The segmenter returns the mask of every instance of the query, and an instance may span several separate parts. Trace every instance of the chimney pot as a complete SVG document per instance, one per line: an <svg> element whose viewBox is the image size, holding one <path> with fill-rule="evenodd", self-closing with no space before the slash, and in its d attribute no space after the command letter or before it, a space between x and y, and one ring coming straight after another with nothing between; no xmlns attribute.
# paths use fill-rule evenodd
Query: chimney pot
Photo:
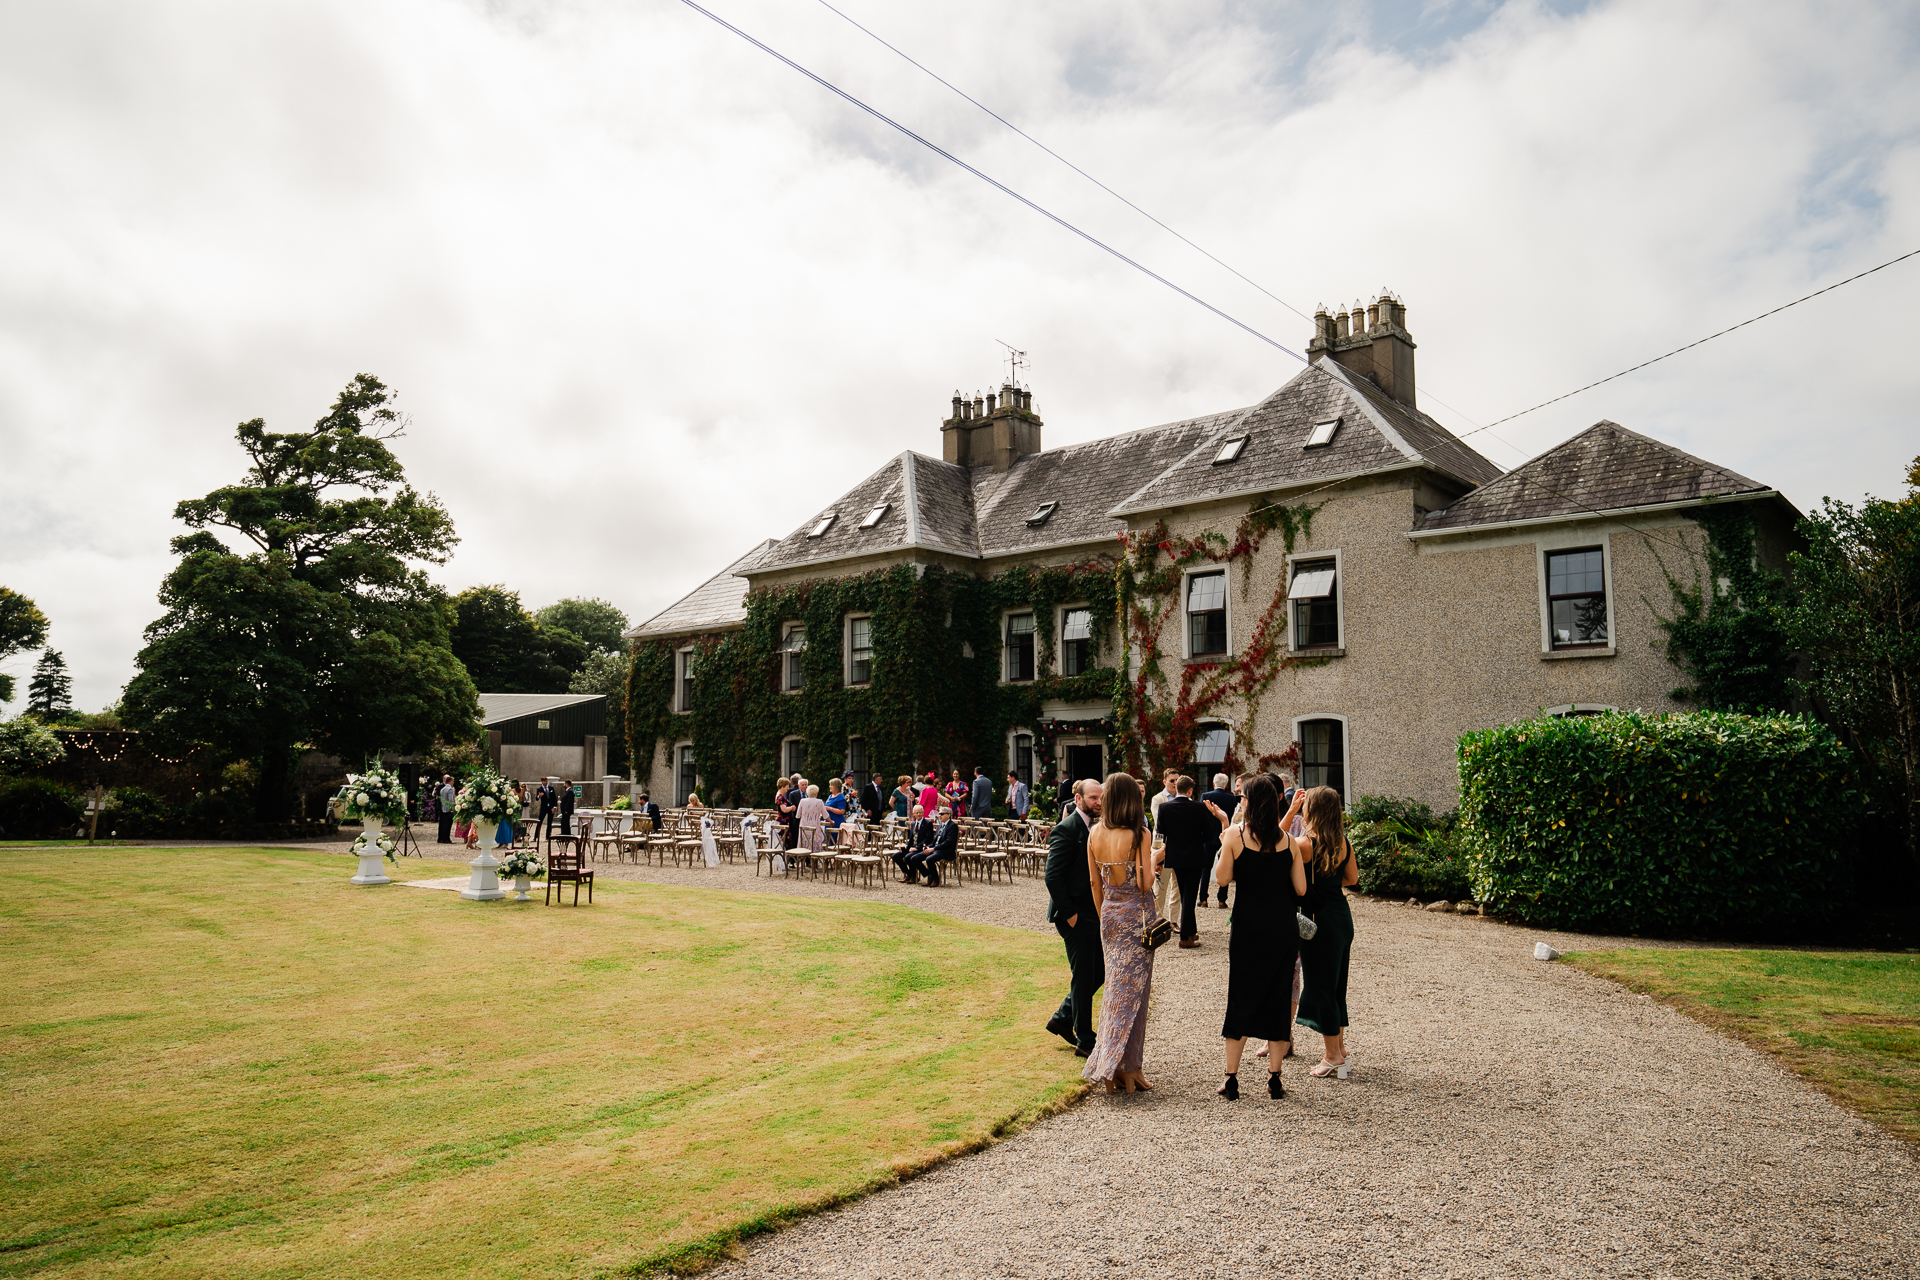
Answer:
<svg viewBox="0 0 1920 1280"><path fill-rule="evenodd" d="M1346 338L1349 333L1349 314L1343 310L1334 315L1334 330L1336 338Z"/></svg>
<svg viewBox="0 0 1920 1280"><path fill-rule="evenodd" d="M1377 303L1370 305L1366 308L1367 326L1369 332L1380 323L1380 308Z"/></svg>

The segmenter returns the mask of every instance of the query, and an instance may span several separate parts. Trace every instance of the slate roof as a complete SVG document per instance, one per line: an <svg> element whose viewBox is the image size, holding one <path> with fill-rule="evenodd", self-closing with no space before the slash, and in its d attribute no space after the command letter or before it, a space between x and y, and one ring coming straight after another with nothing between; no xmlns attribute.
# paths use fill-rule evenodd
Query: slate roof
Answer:
<svg viewBox="0 0 1920 1280"><path fill-rule="evenodd" d="M1107 512L1114 502L1185 455L1210 432L1248 412L1236 409L1048 450L1017 459L1008 471L996 474L990 466L965 467L910 451L900 454L831 505L814 514L751 566L753 571L789 568L886 551L924 548L976 559L1043 547L1098 542L1114 538L1125 526ZM859 529L859 522L882 500L893 504L873 530ZM1046 502L1058 504L1045 523L1031 527L1026 521ZM838 513L834 524L818 539L807 536L828 512Z"/></svg>
<svg viewBox="0 0 1920 1280"><path fill-rule="evenodd" d="M776 544L768 538L691 592L652 618L622 633L625 638L706 632L741 625L746 619L746 583L740 575L752 566Z"/></svg>
<svg viewBox="0 0 1920 1280"><path fill-rule="evenodd" d="M1770 487L1606 420L1461 498L1447 509L1428 514L1413 532L1414 536L1493 525L1571 517L1735 495L1770 493Z"/></svg>
<svg viewBox="0 0 1920 1280"><path fill-rule="evenodd" d="M1190 452L1116 503L1108 514L1118 516L1226 496L1299 486L1321 480L1420 464L1472 487L1499 479L1502 471L1425 414L1405 407L1331 361L1319 361L1308 367L1258 405L1205 435ZM1244 433L1250 439L1236 460L1219 466L1213 462L1224 442ZM1337 419L1341 423L1328 446L1305 447L1315 424Z"/></svg>
<svg viewBox="0 0 1920 1280"><path fill-rule="evenodd" d="M482 710L482 722L484 726L491 726L530 715L605 698L604 694L528 694L482 693L478 695Z"/></svg>

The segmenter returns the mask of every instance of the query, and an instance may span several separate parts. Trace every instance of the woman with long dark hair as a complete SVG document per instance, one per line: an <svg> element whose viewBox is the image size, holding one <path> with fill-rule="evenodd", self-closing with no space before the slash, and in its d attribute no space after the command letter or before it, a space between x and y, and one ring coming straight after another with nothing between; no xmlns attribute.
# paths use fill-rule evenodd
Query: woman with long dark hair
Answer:
<svg viewBox="0 0 1920 1280"><path fill-rule="evenodd" d="M1216 877L1220 887L1239 882L1231 921L1227 1007L1222 1027L1226 1061L1225 1081L1218 1093L1230 1101L1239 1098L1237 1073L1248 1036L1279 1043L1281 1050L1270 1057L1269 1096L1276 1099L1286 1096L1279 1069L1291 1037L1293 972L1299 943L1295 910L1308 885L1301 856L1282 831L1300 807L1298 797L1283 819L1279 809L1280 796L1270 779L1259 775L1245 782L1241 822L1228 827L1222 837Z"/></svg>
<svg viewBox="0 0 1920 1280"><path fill-rule="evenodd" d="M1144 795L1139 782L1121 771L1105 779L1100 819L1087 836L1088 872L1099 921L1105 969L1105 987L1094 1049L1082 1074L1090 1081L1104 1082L1109 1092L1151 1090L1142 1073L1144 1044L1154 953L1143 945L1144 932L1153 919L1153 847L1146 828Z"/></svg>
<svg viewBox="0 0 1920 1280"><path fill-rule="evenodd" d="M1317 1078L1349 1079L1352 1063L1343 1043L1348 1014L1346 998L1354 924L1344 888L1358 882L1357 863L1345 833L1343 801L1336 790L1323 786L1296 792L1296 806L1304 794L1304 838L1289 838L1306 869L1302 910L1319 925L1314 939L1300 944L1304 983L1296 1022L1322 1034L1324 1040L1323 1059L1308 1072Z"/></svg>

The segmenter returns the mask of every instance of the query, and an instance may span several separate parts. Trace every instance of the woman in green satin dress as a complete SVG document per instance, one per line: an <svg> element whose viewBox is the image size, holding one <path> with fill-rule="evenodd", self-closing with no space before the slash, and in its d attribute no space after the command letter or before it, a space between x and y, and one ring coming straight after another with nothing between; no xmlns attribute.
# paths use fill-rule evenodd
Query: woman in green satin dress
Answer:
<svg viewBox="0 0 1920 1280"><path fill-rule="evenodd" d="M1358 882L1357 864L1344 830L1344 807L1339 793L1328 786L1310 790L1303 811L1305 836L1288 838L1305 865L1308 884L1300 909L1319 925L1314 939L1301 941L1300 950L1304 983L1295 1022L1322 1034L1325 1044L1322 1060L1309 1070L1310 1076L1349 1079L1352 1064L1343 1042L1348 1015L1346 1001L1350 953L1354 935L1353 918L1343 889Z"/></svg>

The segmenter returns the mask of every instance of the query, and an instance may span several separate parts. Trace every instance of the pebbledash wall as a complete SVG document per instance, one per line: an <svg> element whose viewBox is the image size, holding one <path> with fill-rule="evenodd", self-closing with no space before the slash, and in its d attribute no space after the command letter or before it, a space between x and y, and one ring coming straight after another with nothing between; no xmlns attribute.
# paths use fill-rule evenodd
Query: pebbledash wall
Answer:
<svg viewBox="0 0 1920 1280"><path fill-rule="evenodd" d="M999 399L1020 408L1011 432L991 402L955 400L942 462L918 455L885 468L785 539L765 542L658 617L629 632L635 646L697 647L743 626L745 591L860 573L897 562L992 577L1024 564L1118 563L1122 531L1139 536L1163 524L1172 539L1217 535L1224 549L1252 508L1289 504L1311 513L1292 545L1268 536L1246 566L1227 557L1190 563L1157 639L1161 663L1174 682L1187 661L1186 577L1226 570L1228 661L1244 651L1256 621L1304 561L1335 561L1337 644L1298 650L1290 604L1278 672L1253 708L1228 698L1205 719L1232 732L1231 765L1285 752L1307 720L1340 725L1339 767L1325 775L1347 795L1394 794L1449 808L1457 795L1455 748L1460 733L1534 715L1615 708L1676 709L1670 694L1685 678L1666 658L1661 616L1673 608L1670 576L1692 586L1704 571L1705 532L1687 514L1709 504L1742 503L1754 516L1761 560L1782 568L1797 514L1772 488L1605 421L1504 475L1416 407L1405 308L1386 295L1364 313L1317 318L1313 365L1257 406L1044 452L1030 394L1009 385ZM1558 647L1548 633L1547 566L1552 553L1597 548L1605 577L1606 643ZM1103 744L1105 768L1119 767L1111 733L1093 726L1117 718L1110 703L1046 704L1046 718L1087 724L1087 734L1054 726L1054 772L1063 773L1068 745ZM700 750L668 714L648 780L656 799L680 799L679 752ZM836 550L832 531L878 506L881 493L909 506L893 542L860 533ZM1048 546L1024 516L1051 483L1078 512L1063 525L1064 544ZM1016 733L1033 725L1002 724L1002 740L977 745L998 784ZM966 428L991 428L994 452L985 462L967 455ZM1332 447L1307 443L1314 421L1337 421ZM1136 767L1213 768L1190 758L1135 760ZM785 771L777 743L768 743L764 777ZM1103 666L1116 662L1124 637L1102 637ZM1244 437L1243 456L1218 465L1225 443ZM973 764L958 758L913 761L920 769ZM935 503L915 491L939 476ZM872 761L891 778L906 762ZM1147 465L1129 470L1122 455L1138 455ZM807 537L830 514L828 534Z"/></svg>

